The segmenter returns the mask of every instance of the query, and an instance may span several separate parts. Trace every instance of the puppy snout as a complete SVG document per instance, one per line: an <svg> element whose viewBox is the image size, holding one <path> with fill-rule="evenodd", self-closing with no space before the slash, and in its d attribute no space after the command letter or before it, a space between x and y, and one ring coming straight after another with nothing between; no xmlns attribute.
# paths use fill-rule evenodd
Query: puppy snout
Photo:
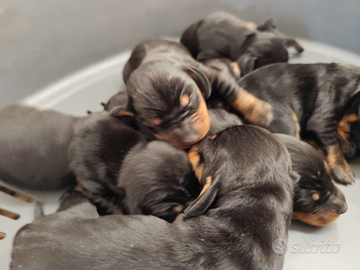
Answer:
<svg viewBox="0 0 360 270"><path fill-rule="evenodd" d="M342 214L346 213L348 209L348 205L345 203L337 212L339 213L337 214Z"/></svg>

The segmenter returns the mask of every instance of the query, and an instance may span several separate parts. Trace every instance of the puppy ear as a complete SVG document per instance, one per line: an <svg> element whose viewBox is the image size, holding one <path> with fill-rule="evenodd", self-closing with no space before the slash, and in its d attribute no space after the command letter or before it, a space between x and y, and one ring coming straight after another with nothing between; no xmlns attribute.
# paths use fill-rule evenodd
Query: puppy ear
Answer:
<svg viewBox="0 0 360 270"><path fill-rule="evenodd" d="M202 20L198 22L193 24L186 29L182 34L180 42L182 44L186 47L195 59L196 59L198 54L199 48L198 49L199 45L198 43L197 32L198 28L202 25L203 21L204 20Z"/></svg>
<svg viewBox="0 0 360 270"><path fill-rule="evenodd" d="M195 217L200 215L206 212L211 206L214 202L217 196L219 190L218 187L217 183L217 179L216 178L212 184L211 177L207 177L207 182L204 186L198 198L185 210L184 219Z"/></svg>
<svg viewBox="0 0 360 270"><path fill-rule="evenodd" d="M261 32L266 31L271 31L275 29L276 29L276 25L274 20L273 19L269 19L264 22L265 23L260 24L257 28L257 30Z"/></svg>
<svg viewBox="0 0 360 270"><path fill-rule="evenodd" d="M134 116L134 114L128 110L127 110L126 106L120 105L122 106L117 106L112 109L109 111L110 115L114 117L129 116Z"/></svg>
<svg viewBox="0 0 360 270"><path fill-rule="evenodd" d="M249 53L244 53L238 60L238 64L241 71L241 76L243 76L249 73L254 70L255 66L255 62L257 58Z"/></svg>
<svg viewBox="0 0 360 270"><path fill-rule="evenodd" d="M204 99L207 99L211 94L211 85L207 77L199 70L195 68L186 68L186 71L190 76L196 83L204 97Z"/></svg>

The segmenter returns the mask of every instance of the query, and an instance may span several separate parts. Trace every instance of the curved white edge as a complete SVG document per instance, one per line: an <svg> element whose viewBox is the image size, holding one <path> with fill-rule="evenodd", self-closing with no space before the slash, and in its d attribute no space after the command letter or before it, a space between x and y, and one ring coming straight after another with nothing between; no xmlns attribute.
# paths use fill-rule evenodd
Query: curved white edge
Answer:
<svg viewBox="0 0 360 270"><path fill-rule="evenodd" d="M105 79L110 76L113 76L117 74L121 75L124 64L128 59L130 57L131 51L129 50L79 71L59 81L28 97L20 102L21 104L35 106L45 109L46 108L51 108L65 99L70 97L88 86ZM336 62L360 65L360 55L328 45L303 39L298 39L298 41L305 49L301 56L291 58L289 63L296 63L299 59L302 62ZM165 37L168 39L175 40L178 38L170 37Z"/></svg>
<svg viewBox="0 0 360 270"><path fill-rule="evenodd" d="M124 65L130 56L131 51L125 51L125 52L110 58L79 71L53 84L26 98L20 102L21 104L35 106L42 108L51 108L56 104L82 90L82 89L117 73L122 77L122 70Z"/></svg>

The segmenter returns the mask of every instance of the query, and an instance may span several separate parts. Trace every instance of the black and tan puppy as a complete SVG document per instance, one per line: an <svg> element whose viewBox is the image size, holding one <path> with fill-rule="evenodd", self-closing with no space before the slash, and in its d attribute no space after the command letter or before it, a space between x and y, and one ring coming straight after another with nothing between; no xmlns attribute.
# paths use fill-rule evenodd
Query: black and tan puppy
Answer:
<svg viewBox="0 0 360 270"><path fill-rule="evenodd" d="M200 191L198 183L186 154L183 150L178 149L163 141L155 141L149 142L152 138L144 135L139 127L140 125L133 116L128 115L113 117L106 112L94 113L76 127L76 136L71 146L71 152L72 160L71 167L85 195L97 205L101 214L141 214L154 215L173 222L177 214L181 212L196 198Z"/></svg>
<svg viewBox="0 0 360 270"><path fill-rule="evenodd" d="M69 154L71 157L71 168L75 175L86 196L92 200L97 205L101 211L112 213L121 213L119 206L125 195L123 189L117 186L117 178L118 180L121 165L126 155L130 149L140 142L146 142L148 137L140 132L136 119L130 115L125 115L117 117L113 117L107 111L93 113L75 126L76 133L75 137L71 143Z"/></svg>
<svg viewBox="0 0 360 270"><path fill-rule="evenodd" d="M299 174L299 179L294 179L294 190L293 219L299 220L314 226L323 226L336 220L339 216L347 211L347 205L345 197L341 190L336 186L332 180L330 170L320 154L313 147L306 143L299 140L294 137L282 134L274 134L287 148L291 157L293 171Z"/></svg>
<svg viewBox="0 0 360 270"><path fill-rule="evenodd" d="M40 111L34 108L20 105L11 105L0 110L0 179L10 184L29 189L38 190L61 189L75 183L75 177L71 172L69 167L70 161L68 155L68 148L74 136L74 130L73 125L77 118L54 111L50 110Z"/></svg>
<svg viewBox="0 0 360 270"><path fill-rule="evenodd" d="M123 189L125 194L123 202L121 204L121 209L124 214L138 214L153 215L171 222L175 220L176 216L180 213L192 203L200 193L198 180L195 175L186 153L182 150L176 148L164 141L155 141L148 143L141 143L132 148L125 158L121 168L117 186Z"/></svg>
<svg viewBox="0 0 360 270"><path fill-rule="evenodd" d="M78 217L68 215L76 206L57 214L67 215L67 219L48 216L22 228L15 238L12 256L11 269L17 269L20 264L25 269L51 269L55 264L59 270L104 269L243 269L282 269L284 255L275 254L272 249L272 242L279 238L287 239L287 233L292 213L292 184L289 174L291 163L287 150L275 137L265 130L256 127L242 126L222 131L213 140L208 139L201 143L198 154L202 157L204 168L201 182L208 182L199 198L182 214L172 223L150 216L130 216L114 215L95 218L94 212Z"/></svg>
<svg viewBox="0 0 360 270"><path fill-rule="evenodd" d="M232 61L237 62L242 76L258 68L269 64L288 61L288 47L295 47L298 53L302 53L303 49L294 39L287 37L278 31L273 20L271 19L258 26L251 22L244 21L231 14L224 12L216 12L193 24L184 31L181 38L181 43L188 48L194 58L201 62L205 62L212 59L221 58L225 57Z"/></svg>
<svg viewBox="0 0 360 270"><path fill-rule="evenodd" d="M360 67L354 66L346 66L334 63L324 64L275 64L258 69L238 81L240 87L251 93L258 98L268 101L273 106L274 120L268 128L271 132L287 134L306 140L314 141L324 153L335 179L341 183L348 184L354 182L354 176L350 167L344 158L338 139L339 133L346 135L346 130L339 129L340 122L351 115L357 117L359 109L360 87Z"/></svg>
<svg viewBox="0 0 360 270"><path fill-rule="evenodd" d="M193 59L187 49L182 45L173 41L159 39L145 41L136 46L123 71L123 77L126 84L129 100L128 109L136 115L144 125L151 129L157 138L165 140L179 148L186 149L198 141L206 135L210 126L210 122L205 102L212 92L216 92L222 96L251 123L268 126L272 119L271 107L266 102L260 101L239 88L231 74L215 68L203 65Z"/></svg>

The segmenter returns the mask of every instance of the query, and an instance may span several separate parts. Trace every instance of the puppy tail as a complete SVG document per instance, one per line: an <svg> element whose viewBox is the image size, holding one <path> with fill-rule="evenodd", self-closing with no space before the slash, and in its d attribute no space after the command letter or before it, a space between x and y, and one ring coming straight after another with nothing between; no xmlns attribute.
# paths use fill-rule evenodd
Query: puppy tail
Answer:
<svg viewBox="0 0 360 270"><path fill-rule="evenodd" d="M44 214L42 204L38 201L36 201L34 207L35 205L34 210L34 219L38 219L44 217Z"/></svg>

